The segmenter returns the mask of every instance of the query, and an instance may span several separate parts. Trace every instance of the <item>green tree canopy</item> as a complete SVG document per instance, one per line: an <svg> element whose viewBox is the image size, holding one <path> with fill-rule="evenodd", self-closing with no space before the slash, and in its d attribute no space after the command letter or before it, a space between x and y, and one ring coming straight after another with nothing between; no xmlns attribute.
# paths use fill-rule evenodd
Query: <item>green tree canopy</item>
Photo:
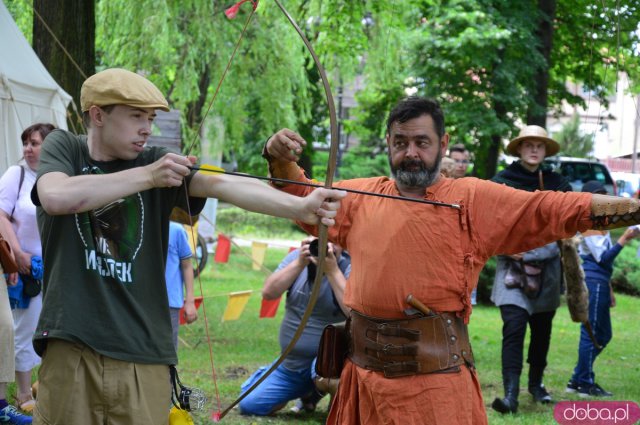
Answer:
<svg viewBox="0 0 640 425"><path fill-rule="evenodd" d="M384 136L388 109L409 92L436 97L442 102L453 142L463 142L475 155L475 173L489 177L495 169L503 140L512 137L519 126L539 107L534 94L542 74L548 76L548 107L558 111L561 104L581 105L583 99L565 88L568 81L579 83L604 102L616 90L640 91L640 78L638 49L640 6L635 0L620 0L614 3L585 0L420 0L411 3L394 0L282 0L314 46L326 68L334 91L351 83L357 77L364 79L364 90L357 94L358 106L342 124L343 130L359 138L361 148L343 157L343 177L363 171L356 163L384 164L386 160ZM252 6L245 2L236 20L225 19L224 8L232 4L199 0L141 0L133 4L124 0L101 0L96 6L96 69L119 66L143 72L166 93L172 106L182 111L187 145L197 141L200 124ZM206 123L207 135L218 143L217 149L234 150L242 171L263 172L265 167L259 153L266 138L282 126L298 130L308 141L323 140L328 132L328 117L318 75L301 41L273 1L261 0ZM31 0L5 0L24 32L30 32ZM548 62L542 54L539 22L552 18L553 42ZM615 87L619 70L629 74L630 87ZM543 4L554 11L553 17L541 12ZM314 154L309 148L306 161Z"/></svg>

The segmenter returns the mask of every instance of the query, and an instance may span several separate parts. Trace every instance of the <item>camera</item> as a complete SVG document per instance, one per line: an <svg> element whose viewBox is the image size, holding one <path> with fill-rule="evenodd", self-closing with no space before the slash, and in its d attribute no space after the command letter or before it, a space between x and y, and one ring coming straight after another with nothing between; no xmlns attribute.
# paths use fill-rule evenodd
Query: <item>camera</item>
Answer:
<svg viewBox="0 0 640 425"><path fill-rule="evenodd" d="M319 240L318 239L315 239L309 244L309 248L311 256L316 257L318 257L319 253L319 246L318 248L319 242L318 244ZM325 256L328 252L328 246L325 253Z"/></svg>

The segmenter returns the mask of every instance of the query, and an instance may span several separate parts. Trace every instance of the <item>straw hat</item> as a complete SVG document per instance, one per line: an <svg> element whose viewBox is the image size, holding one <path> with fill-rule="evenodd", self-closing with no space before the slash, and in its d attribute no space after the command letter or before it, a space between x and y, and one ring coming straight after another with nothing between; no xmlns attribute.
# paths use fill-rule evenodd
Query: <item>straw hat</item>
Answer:
<svg viewBox="0 0 640 425"><path fill-rule="evenodd" d="M519 157L518 148L521 142L525 140L535 140L545 142L545 157L552 156L558 153L560 147L558 143L552 139L548 137L546 130L540 126L534 125L530 125L521 129L520 133L515 139L511 140L506 149L507 153L513 156Z"/></svg>

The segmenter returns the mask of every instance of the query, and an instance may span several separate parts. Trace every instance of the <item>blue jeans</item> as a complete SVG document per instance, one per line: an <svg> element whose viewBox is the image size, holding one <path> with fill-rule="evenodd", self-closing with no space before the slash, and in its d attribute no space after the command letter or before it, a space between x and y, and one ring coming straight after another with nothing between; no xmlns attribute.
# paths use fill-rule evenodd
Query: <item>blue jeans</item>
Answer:
<svg viewBox="0 0 640 425"><path fill-rule="evenodd" d="M612 338L612 331L610 315L610 308L611 300L609 282L594 280L586 280L586 284L589 292L589 320L596 339L603 349L597 349L594 345L584 325L581 326L581 330L578 353L578 361L573 373L572 380L579 385L590 384L595 384L595 376L593 370L593 365L596 358Z"/></svg>
<svg viewBox="0 0 640 425"><path fill-rule="evenodd" d="M293 371L286 368L281 364L276 370L251 393L239 403L241 413L247 415L257 415L262 416L271 414L280 409L290 401L307 395L315 389L315 385L313 379L315 376L315 359L308 369ZM260 368L249 377L241 386L241 393L243 393L254 384L257 380L261 378L271 365L267 365Z"/></svg>

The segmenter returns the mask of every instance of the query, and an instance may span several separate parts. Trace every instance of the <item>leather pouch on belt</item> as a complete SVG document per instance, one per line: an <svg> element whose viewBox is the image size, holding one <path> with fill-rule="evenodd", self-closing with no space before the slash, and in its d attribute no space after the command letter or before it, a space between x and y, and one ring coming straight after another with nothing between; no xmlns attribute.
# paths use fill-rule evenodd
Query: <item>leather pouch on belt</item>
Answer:
<svg viewBox="0 0 640 425"><path fill-rule="evenodd" d="M347 354L348 348L348 342L346 330L346 322L328 325L324 329L321 336L316 364L316 373L320 376L326 378L339 378L344 365L344 360Z"/></svg>
<svg viewBox="0 0 640 425"><path fill-rule="evenodd" d="M437 372L455 372L463 364L473 365L473 360L466 329L454 315L436 315L407 320L391 320L383 321L358 314L353 314L350 328L351 344L350 358L357 365L364 368L383 372L387 378Z"/></svg>

